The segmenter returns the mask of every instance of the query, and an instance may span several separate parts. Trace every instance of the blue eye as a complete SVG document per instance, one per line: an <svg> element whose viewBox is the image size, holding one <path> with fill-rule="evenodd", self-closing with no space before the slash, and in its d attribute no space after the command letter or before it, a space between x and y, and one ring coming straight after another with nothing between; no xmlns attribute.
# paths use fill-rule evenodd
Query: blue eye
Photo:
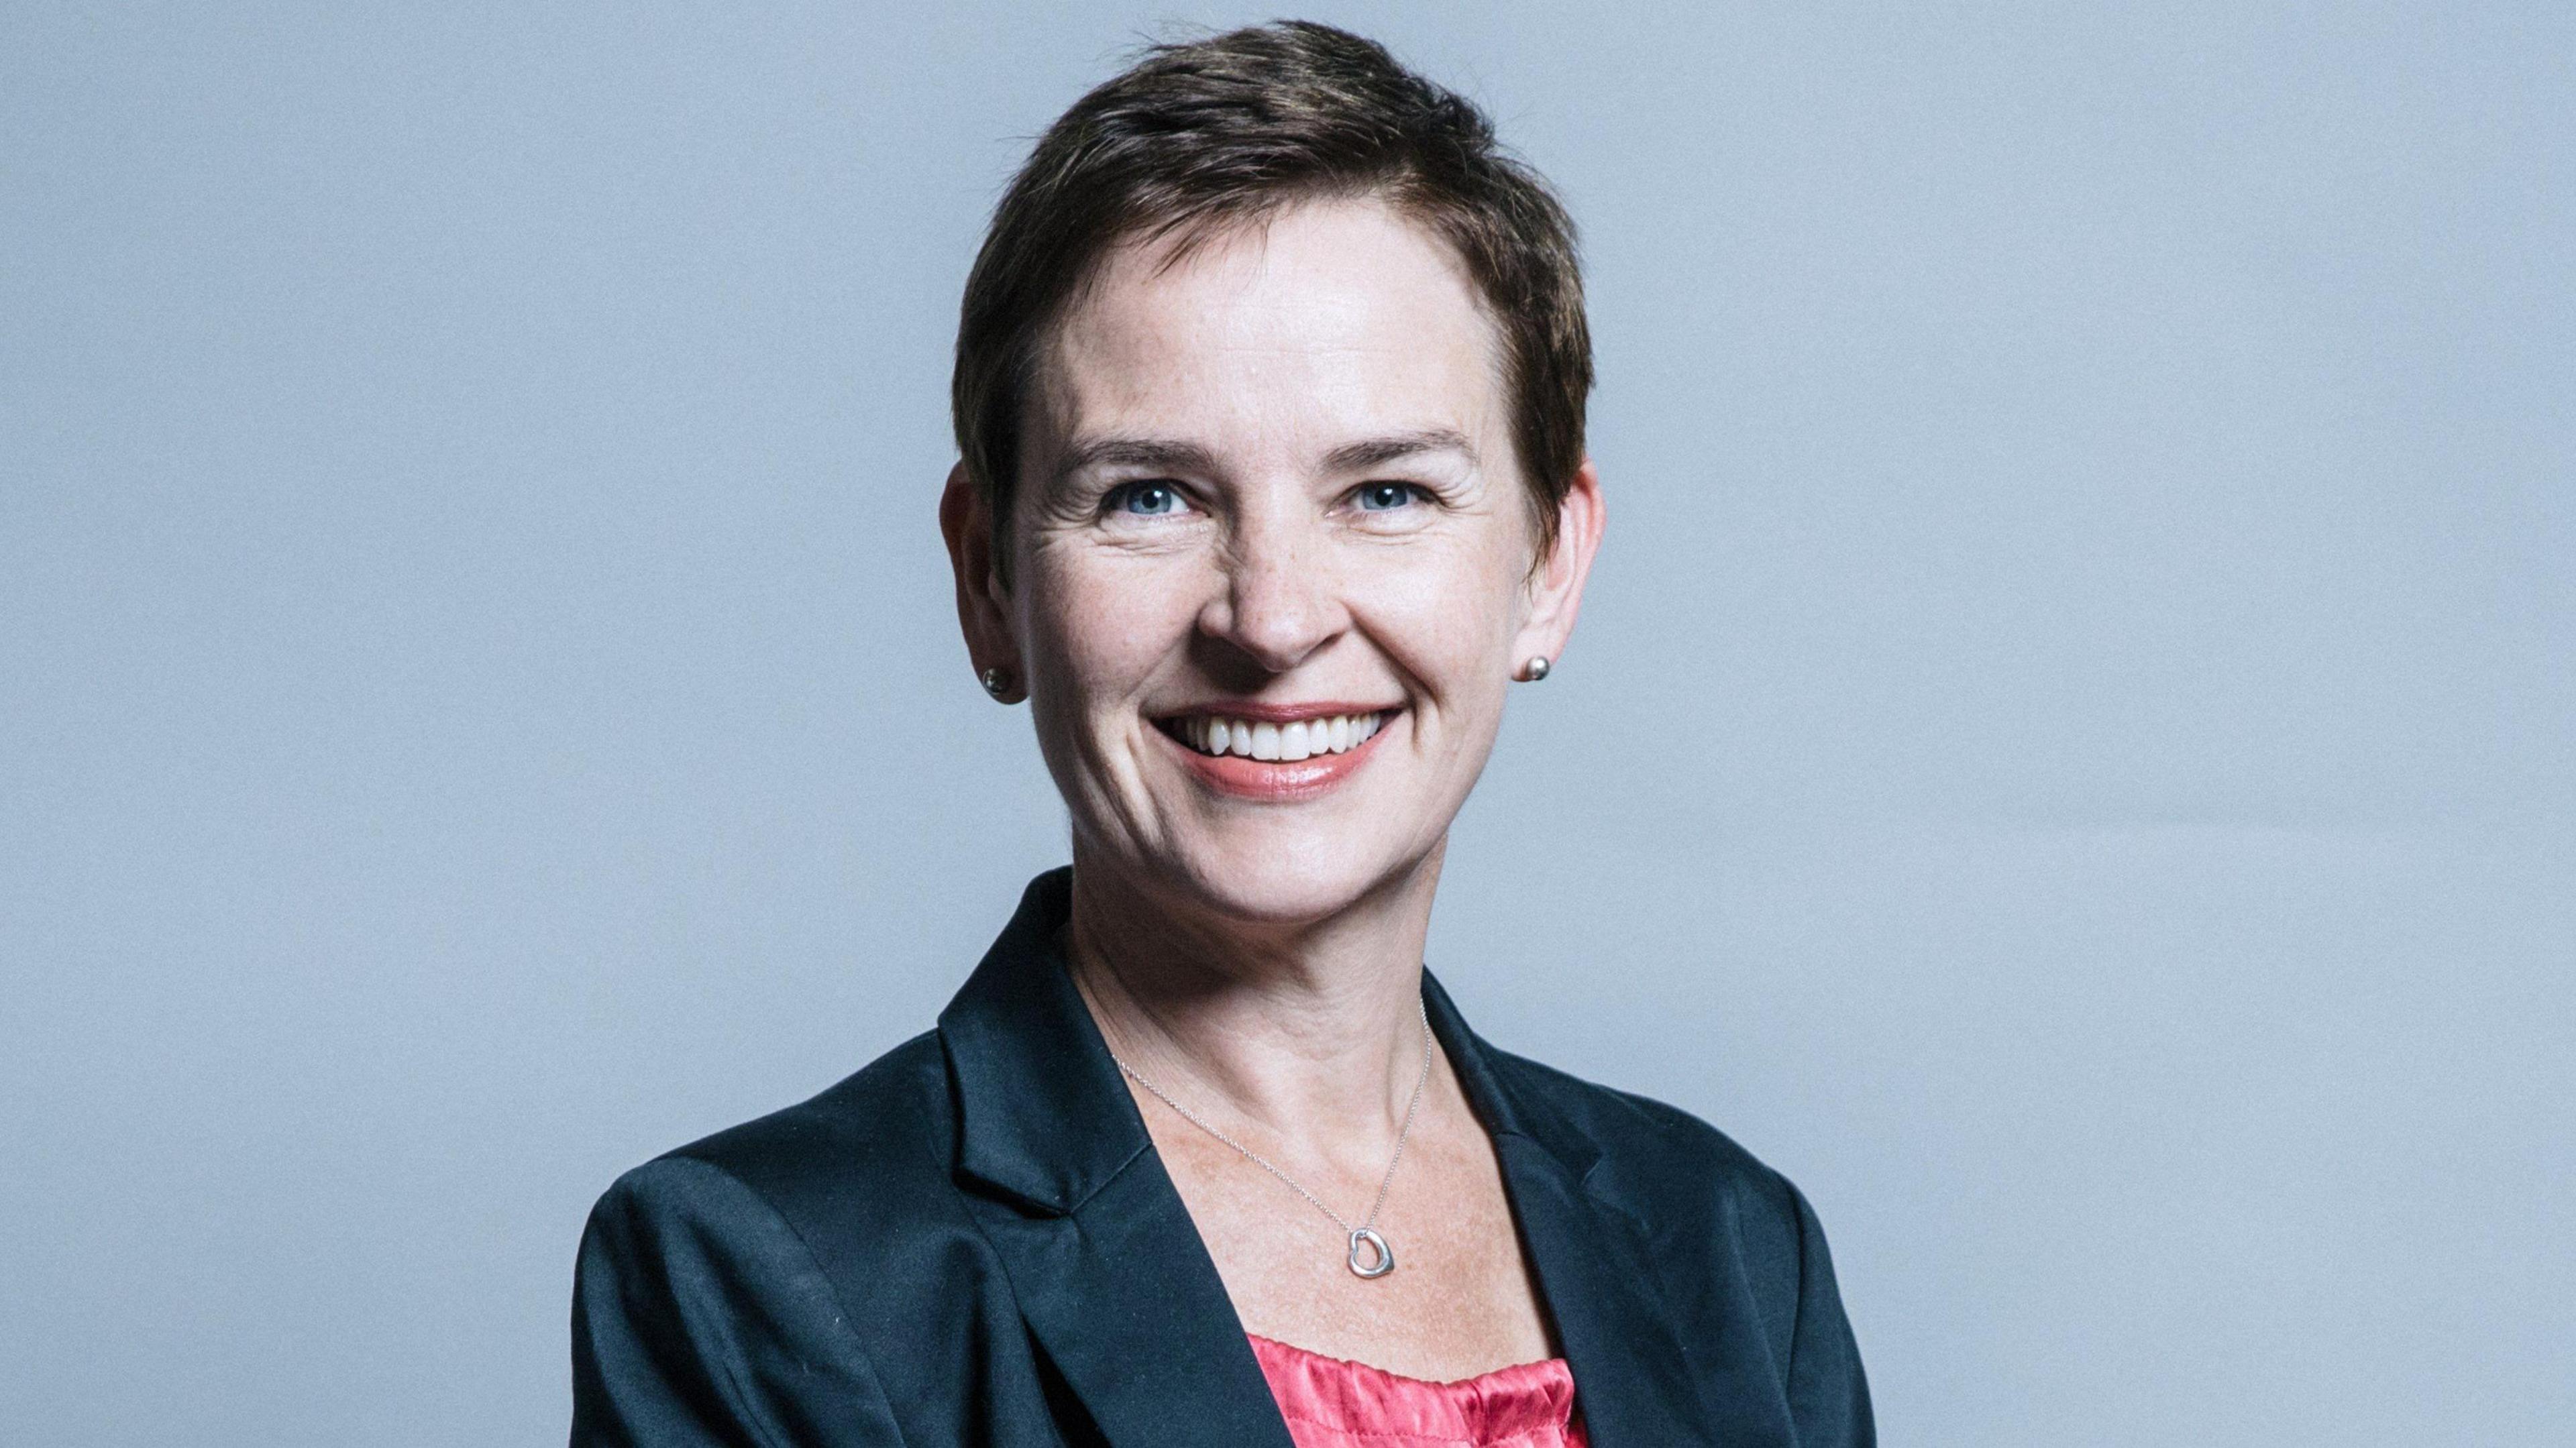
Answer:
<svg viewBox="0 0 2576 1448"><path fill-rule="evenodd" d="M1380 482L1363 485L1356 495L1363 511L1386 511L1396 509L1416 499L1421 491L1417 486L1409 483Z"/></svg>
<svg viewBox="0 0 2576 1448"><path fill-rule="evenodd" d="M1177 490L1170 484L1155 482L1124 483L1112 489L1107 502L1110 509L1136 516L1156 516L1169 514L1177 510L1180 500Z"/></svg>

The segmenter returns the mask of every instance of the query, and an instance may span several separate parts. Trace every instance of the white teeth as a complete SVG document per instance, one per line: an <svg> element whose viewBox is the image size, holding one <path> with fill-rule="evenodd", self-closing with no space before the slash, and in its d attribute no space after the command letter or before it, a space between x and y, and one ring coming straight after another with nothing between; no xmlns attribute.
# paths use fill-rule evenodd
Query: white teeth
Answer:
<svg viewBox="0 0 2576 1448"><path fill-rule="evenodd" d="M1297 762L1319 755L1344 753L1364 743L1380 729L1387 715L1381 712L1331 716L1291 722L1286 725L1209 716L1192 717L1176 724L1173 731L1192 748L1205 755L1246 757L1264 761Z"/></svg>

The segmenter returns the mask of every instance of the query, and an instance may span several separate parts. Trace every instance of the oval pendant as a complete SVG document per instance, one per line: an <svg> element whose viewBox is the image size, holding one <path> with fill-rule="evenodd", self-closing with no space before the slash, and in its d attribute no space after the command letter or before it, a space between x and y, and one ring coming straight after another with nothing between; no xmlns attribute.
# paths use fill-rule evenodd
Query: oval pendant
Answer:
<svg viewBox="0 0 2576 1448"><path fill-rule="evenodd" d="M1393 1271L1396 1264L1392 1249L1382 1236L1370 1228L1364 1227L1350 1231L1347 1262L1350 1272L1363 1279L1379 1278ZM1363 1266L1363 1245L1373 1250L1374 1260Z"/></svg>

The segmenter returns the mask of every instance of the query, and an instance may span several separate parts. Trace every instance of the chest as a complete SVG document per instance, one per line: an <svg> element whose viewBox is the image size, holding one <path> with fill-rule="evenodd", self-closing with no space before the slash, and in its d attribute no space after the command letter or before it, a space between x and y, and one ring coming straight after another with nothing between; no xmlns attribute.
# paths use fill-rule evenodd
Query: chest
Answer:
<svg viewBox="0 0 2576 1448"><path fill-rule="evenodd" d="M1545 1315L1491 1143L1461 1101L1447 1102L1409 1139L1392 1178L1383 1177L1384 1163L1353 1160L1344 1170L1321 1158L1299 1158L1289 1177L1354 1227L1366 1219L1381 1179L1387 1194L1372 1224L1396 1256L1395 1270L1371 1279L1352 1272L1346 1229L1277 1175L1186 1122L1148 1120L1158 1152L1247 1331L1318 1352L1440 1382L1554 1356Z"/></svg>

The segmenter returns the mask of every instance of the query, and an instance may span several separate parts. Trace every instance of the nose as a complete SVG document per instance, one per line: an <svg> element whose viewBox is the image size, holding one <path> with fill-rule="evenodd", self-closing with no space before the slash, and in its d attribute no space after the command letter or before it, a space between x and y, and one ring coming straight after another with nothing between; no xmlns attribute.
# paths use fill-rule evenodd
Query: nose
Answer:
<svg viewBox="0 0 2576 1448"><path fill-rule="evenodd" d="M1292 669L1339 633L1348 622L1324 573L1325 549L1291 520L1275 518L1239 518L1222 556L1223 585L1214 592L1199 617L1200 632L1227 643L1272 675Z"/></svg>

